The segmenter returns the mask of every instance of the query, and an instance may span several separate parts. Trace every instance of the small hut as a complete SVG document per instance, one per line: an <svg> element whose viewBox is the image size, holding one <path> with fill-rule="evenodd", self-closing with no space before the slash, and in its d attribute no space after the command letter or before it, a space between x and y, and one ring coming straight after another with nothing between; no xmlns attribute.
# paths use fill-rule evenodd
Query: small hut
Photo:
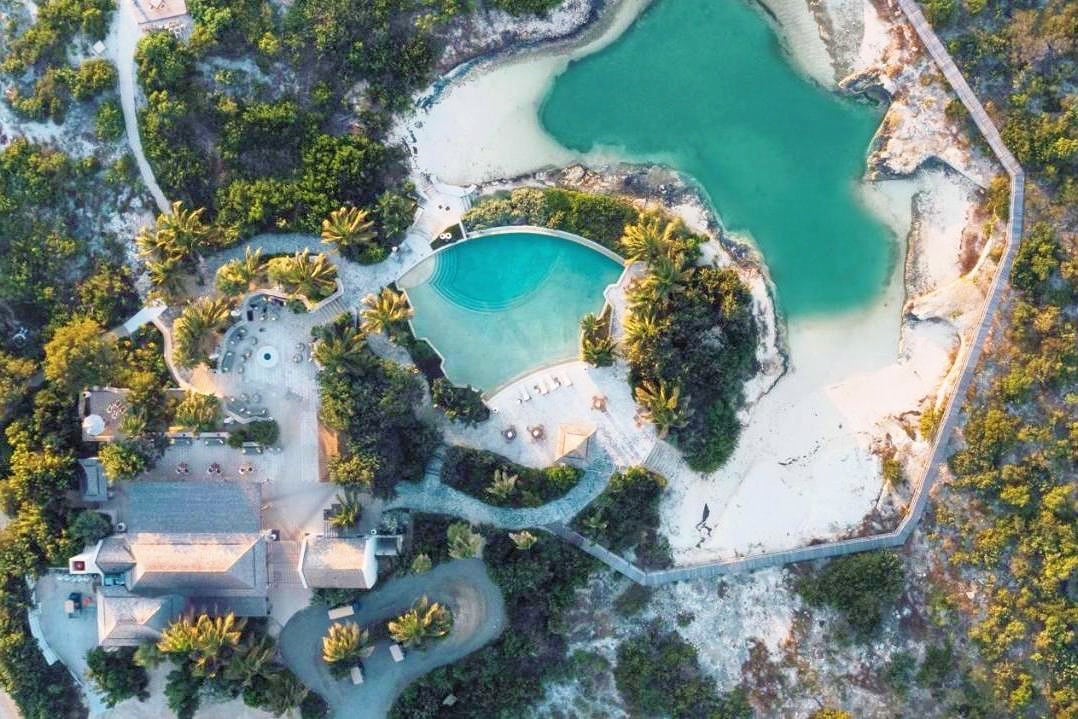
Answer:
<svg viewBox="0 0 1078 719"><path fill-rule="evenodd" d="M594 426L588 425L562 424L559 429L555 461L576 459L577 460L587 460L590 441L596 430Z"/></svg>

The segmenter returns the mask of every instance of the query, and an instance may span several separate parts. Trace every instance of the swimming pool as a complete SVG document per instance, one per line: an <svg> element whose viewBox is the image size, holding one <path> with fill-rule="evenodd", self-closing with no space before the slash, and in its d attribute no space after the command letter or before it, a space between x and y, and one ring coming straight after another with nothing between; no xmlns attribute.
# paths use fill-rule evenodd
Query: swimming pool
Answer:
<svg viewBox="0 0 1078 719"><path fill-rule="evenodd" d="M416 311L412 323L416 336L427 339L444 358L443 369L450 380L459 385L470 385L487 393L536 368L578 357L579 321L587 313L602 310L604 289L618 280L623 265L596 246L536 228L500 228L444 248L418 264L398 281Z"/></svg>

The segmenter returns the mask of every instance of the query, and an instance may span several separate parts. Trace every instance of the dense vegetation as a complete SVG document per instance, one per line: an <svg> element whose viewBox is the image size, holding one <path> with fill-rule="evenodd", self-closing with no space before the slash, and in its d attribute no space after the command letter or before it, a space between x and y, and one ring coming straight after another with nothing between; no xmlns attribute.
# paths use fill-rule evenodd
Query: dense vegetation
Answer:
<svg viewBox="0 0 1078 719"><path fill-rule="evenodd" d="M575 604L575 591L584 584L596 565L590 558L552 537L543 537L526 549L521 549L503 532L488 531L483 557L494 580L504 593L510 624L495 642L454 664L437 669L408 687L396 701L390 716L396 719L424 719L430 717L468 717L479 718L521 716L542 696L544 681L553 676L563 664L566 650L564 615ZM444 706L443 701L450 693L458 699L452 706ZM417 535L438 534L437 528L429 532L417 526Z"/></svg>
<svg viewBox="0 0 1078 719"><path fill-rule="evenodd" d="M465 214L462 221L469 227L476 230L505 225L534 225L574 233L615 251L619 249L618 242L626 225L636 220L639 212L628 202L613 196L593 194L558 188L519 188L506 195L499 195L484 199Z"/></svg>
<svg viewBox="0 0 1078 719"><path fill-rule="evenodd" d="M1078 516L1075 509L1074 477L1078 474L1078 427L1074 413L1078 360L1074 307L1078 292L1078 244L1074 231L1078 201L1078 108L1072 80L1078 73L1075 33L1078 5L1064 0L1010 3L997 0L930 0L924 7L1027 174L1026 230L1012 274L1013 301L992 353L986 360L975 396L969 401L961 448L950 461L956 480L937 503L933 552L940 567L932 618L962 646L960 668L990 711L1013 717L1072 716L1078 713L1075 573L1078 568ZM1001 200L992 209L1005 220L1008 208ZM976 602L963 595L970 586L976 587ZM969 643L954 630L968 628Z"/></svg>
<svg viewBox="0 0 1078 719"><path fill-rule="evenodd" d="M661 437L669 434L693 469L709 473L721 466L735 449L741 425L736 415L743 402L743 384L758 371L755 357L758 331L749 292L734 270L696 265L701 238L687 233L679 221L649 213L625 228L618 249L627 258L647 264L647 273L629 289L630 316L626 319L622 351L631 368L630 379L644 414L656 427Z"/></svg>
<svg viewBox="0 0 1078 719"><path fill-rule="evenodd" d="M614 552L633 551L638 564L646 568L663 568L673 564L668 540L659 533L659 504L667 482L664 478L642 467L633 467L613 475L605 491L573 521L574 528Z"/></svg>
<svg viewBox="0 0 1078 719"><path fill-rule="evenodd" d="M878 628L902 592L905 584L902 563L898 556L891 552L870 552L837 559L827 564L819 573L802 578L797 589L808 603L815 606L828 606L835 609L858 637L865 638Z"/></svg>
<svg viewBox="0 0 1078 719"><path fill-rule="evenodd" d="M467 7L463 3L396 0L360 3L331 0L301 0L284 8L267 0L199 0L190 6L196 29L187 43L161 31L141 40L137 54L140 81L149 103L140 118L144 148L166 193L196 207L208 207L212 218L245 234L263 230L318 231L331 213L343 207L361 208L373 221L377 243L342 250L356 259L373 262L385 257L385 247L397 243L414 210L410 186L405 185L401 150L386 144L383 136L393 113L406 106L411 93L429 80L438 47L437 30ZM256 66L246 70L226 61L246 57L255 59Z"/></svg>
<svg viewBox="0 0 1078 719"><path fill-rule="evenodd" d="M442 471L442 482L491 504L499 506L522 507L535 507L554 500L562 496L576 485L583 473L580 469L566 465L555 465L542 469L535 469L516 464L504 457L491 452L461 447L452 447L447 450Z"/></svg>
<svg viewBox="0 0 1078 719"><path fill-rule="evenodd" d="M204 615L181 617L166 628L158 642L142 645L136 651L133 658L138 665L153 667L168 659L172 664L165 689L169 706L179 719L190 719L196 715L203 696L242 698L245 705L262 709L277 716L299 709L302 716L323 717L329 712L323 700L308 690L290 669L278 662L275 641L267 634L264 622L248 622L230 615L213 618Z"/></svg>
<svg viewBox="0 0 1078 719"><path fill-rule="evenodd" d="M719 694L712 679L704 674L699 665L697 651L674 631L664 631L658 626L652 626L650 630L623 641L617 648L617 663L614 674L618 690L626 704L631 716L668 717L675 719L748 719L753 716L753 711L740 690L724 695Z"/></svg>
<svg viewBox="0 0 1078 719"><path fill-rule="evenodd" d="M438 441L437 431L417 418L415 408L423 397L422 382L416 374L392 361L379 358L366 346L363 334L355 328L356 318L345 313L332 324L316 330L316 337L322 347L316 356L322 368L318 376L322 396L321 418L325 426L340 433L344 441L341 456L335 459L329 469L333 481L346 486L369 489L381 496L389 496L398 481L420 479Z"/></svg>

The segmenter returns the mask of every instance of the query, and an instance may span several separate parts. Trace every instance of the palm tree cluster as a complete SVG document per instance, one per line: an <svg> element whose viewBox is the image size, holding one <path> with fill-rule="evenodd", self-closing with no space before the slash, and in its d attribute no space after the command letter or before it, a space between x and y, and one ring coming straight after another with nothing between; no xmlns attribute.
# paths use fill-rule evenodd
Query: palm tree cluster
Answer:
<svg viewBox="0 0 1078 719"><path fill-rule="evenodd" d="M324 243L335 246L345 256L356 258L384 259L385 251L377 242L377 233L374 222L370 217L370 213L365 209L353 207L343 207L331 213L327 219L323 220L321 236Z"/></svg>
<svg viewBox="0 0 1078 719"><path fill-rule="evenodd" d="M313 302L317 302L333 293L337 286L337 269L324 254L311 255L309 250L305 249L290 256L272 258L267 264L266 268L269 279L294 296L302 296Z"/></svg>
<svg viewBox="0 0 1078 719"><path fill-rule="evenodd" d="M662 438L672 431L685 426L690 415L687 397L682 397L680 384L655 375L655 355L664 335L671 327L674 301L687 287L693 277L696 246L679 219L669 220L656 213L649 213L641 216L637 223L627 226L620 242L623 251L629 259L645 263L648 271L629 290L630 313L624 324L623 351L636 376L642 380L637 384L634 394L643 417L655 425Z"/></svg>
<svg viewBox="0 0 1078 719"><path fill-rule="evenodd" d="M458 522L450 525L447 529L448 553L452 559L466 559L480 557L485 543L482 536L474 531L467 522Z"/></svg>
<svg viewBox="0 0 1078 719"><path fill-rule="evenodd" d="M384 287L377 295L371 294L365 297L363 301L364 308L361 313L363 331L370 333L380 333L391 334L396 327L413 316L414 312L404 294L396 291L389 287Z"/></svg>
<svg viewBox="0 0 1078 719"><path fill-rule="evenodd" d="M412 609L387 624L392 639L406 647L418 647L428 640L443 637L449 634L453 625L453 616L449 609L437 603L433 603L425 596L417 600Z"/></svg>
<svg viewBox="0 0 1078 719"><path fill-rule="evenodd" d="M227 298L201 297L187 305L180 317L174 321L172 330L174 360L183 367L191 367L200 362L207 361L212 345L211 339L214 333L225 330L231 319L231 301Z"/></svg>
<svg viewBox="0 0 1078 719"><path fill-rule="evenodd" d="M178 619L165 629L156 645L163 654L178 656L191 661L193 673L198 676L211 677L216 676L240 644L245 622L231 614L221 617L211 617L203 613L195 619L189 616L185 616Z"/></svg>
<svg viewBox="0 0 1078 719"><path fill-rule="evenodd" d="M371 655L374 649L369 636L369 632L354 623L333 623L322 640L323 650L322 655L323 661L330 665L345 668Z"/></svg>
<svg viewBox="0 0 1078 719"><path fill-rule="evenodd" d="M263 259L261 250L248 247L243 258L232 260L219 268L216 275L216 285L218 290L227 296L234 297L245 293L264 277L266 269L266 263Z"/></svg>
<svg viewBox="0 0 1078 719"><path fill-rule="evenodd" d="M580 359L594 366L610 366L614 361L617 345L610 333L610 326L611 316L608 309L601 318L590 312L581 319L581 344Z"/></svg>
<svg viewBox="0 0 1078 719"><path fill-rule="evenodd" d="M153 227L145 227L136 235L136 245L147 265L152 285L167 295L176 294L181 291L183 274L194 269L200 255L204 250L220 244L223 236L221 232L203 219L205 208L193 210L185 209L182 202L177 201L172 204L170 212L159 215Z"/></svg>

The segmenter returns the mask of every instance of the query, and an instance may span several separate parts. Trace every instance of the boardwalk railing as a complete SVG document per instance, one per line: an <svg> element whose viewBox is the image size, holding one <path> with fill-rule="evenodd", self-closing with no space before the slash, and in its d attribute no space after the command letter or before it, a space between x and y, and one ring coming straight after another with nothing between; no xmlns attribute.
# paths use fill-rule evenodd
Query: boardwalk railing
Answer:
<svg viewBox="0 0 1078 719"><path fill-rule="evenodd" d="M1011 195L1005 248L980 314L973 337L964 355L957 360L963 363L958 381L946 401L929 460L914 484L914 489L907 511L895 529L890 532L823 543L783 551L769 552L662 570L643 570L562 524L550 524L545 528L636 582L648 586L712 577L806 561L835 557L866 551L899 547L907 541L922 517L931 491L947 458L948 443L960 420L962 404L972 382L985 344L1000 306L1023 231L1024 215L1024 174L1016 159L1006 147L1001 136L914 0L896 0L899 6L934 61L940 69L1009 176Z"/></svg>

